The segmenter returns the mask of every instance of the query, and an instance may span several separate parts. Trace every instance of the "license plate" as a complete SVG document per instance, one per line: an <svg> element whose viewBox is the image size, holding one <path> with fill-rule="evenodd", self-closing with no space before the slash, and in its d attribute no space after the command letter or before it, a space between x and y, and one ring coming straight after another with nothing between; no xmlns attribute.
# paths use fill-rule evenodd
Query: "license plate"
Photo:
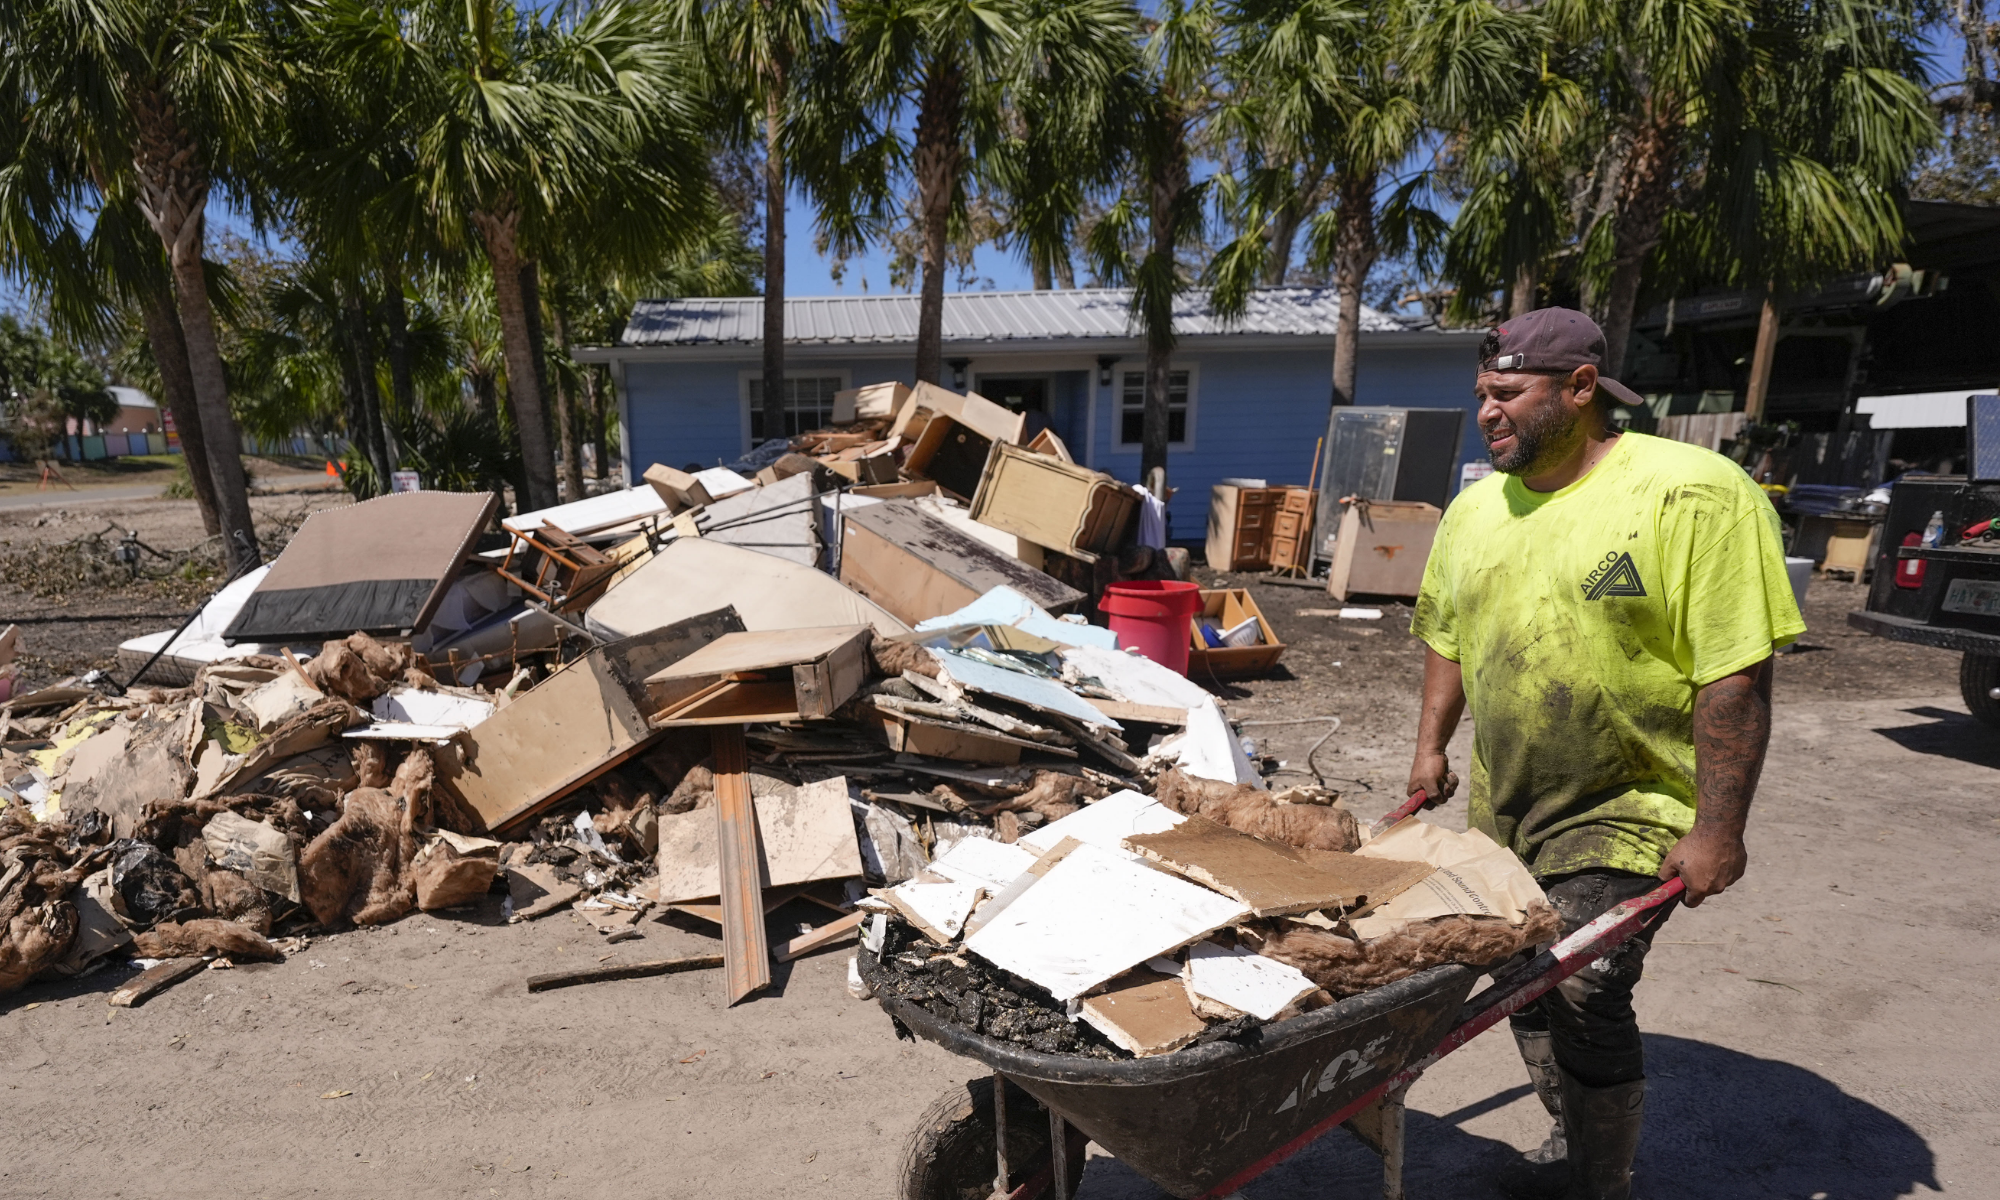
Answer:
<svg viewBox="0 0 2000 1200"><path fill-rule="evenodd" d="M1996 617L2000 617L2000 581L1984 581L1965 579L1955 579L1950 584L1941 607L1945 611Z"/></svg>

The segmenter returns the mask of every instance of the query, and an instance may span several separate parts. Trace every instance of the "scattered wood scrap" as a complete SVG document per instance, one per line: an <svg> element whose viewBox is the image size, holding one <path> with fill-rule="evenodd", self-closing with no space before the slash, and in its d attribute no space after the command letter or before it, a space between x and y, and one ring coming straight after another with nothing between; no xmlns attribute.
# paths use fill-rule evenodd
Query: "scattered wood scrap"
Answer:
<svg viewBox="0 0 2000 1200"><path fill-rule="evenodd" d="M708 954L671 959L646 961L569 971L547 973L531 976L527 981L527 990L532 993L585 984L656 976L724 966L724 955Z"/></svg>
<svg viewBox="0 0 2000 1200"><path fill-rule="evenodd" d="M1081 1017L1117 1045L1139 1058L1167 1053L1185 1046L1203 1032L1207 1023L1192 1011L1182 979L1176 976L1165 976L1143 967L1124 978L1113 982L1105 991L1081 1001Z"/></svg>
<svg viewBox="0 0 2000 1200"><path fill-rule="evenodd" d="M757 823L747 771L747 755L741 725L715 726L712 739L716 796L715 809L728 1003L732 1004L768 986L771 980L768 942L760 901L760 860Z"/></svg>
<svg viewBox="0 0 2000 1200"><path fill-rule="evenodd" d="M208 960L202 957L183 957L163 961L148 969L136 978L112 992L107 1002L114 1007L138 1007L157 994L206 968Z"/></svg>
<svg viewBox="0 0 2000 1200"><path fill-rule="evenodd" d="M788 962L835 942L856 931L870 914L862 911L857 911L845 915L827 924L772 948L772 958L778 962Z"/></svg>
<svg viewBox="0 0 2000 1200"><path fill-rule="evenodd" d="M1351 910L1385 902L1428 876L1434 868L1426 863L1357 856L1336 851L1312 850L1257 838L1199 816L1191 816L1172 829L1125 838L1123 846L1175 872L1245 903L1258 917L1273 917L1326 909Z"/></svg>

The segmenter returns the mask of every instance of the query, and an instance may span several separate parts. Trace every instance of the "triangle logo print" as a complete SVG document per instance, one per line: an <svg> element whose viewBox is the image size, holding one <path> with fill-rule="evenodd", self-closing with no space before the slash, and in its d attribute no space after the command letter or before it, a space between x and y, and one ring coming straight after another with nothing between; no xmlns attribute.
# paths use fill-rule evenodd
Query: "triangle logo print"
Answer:
<svg viewBox="0 0 2000 1200"><path fill-rule="evenodd" d="M1585 585L1587 600L1598 600L1608 597L1645 597L1647 593L1629 553L1619 553L1614 560L1604 567Z"/></svg>

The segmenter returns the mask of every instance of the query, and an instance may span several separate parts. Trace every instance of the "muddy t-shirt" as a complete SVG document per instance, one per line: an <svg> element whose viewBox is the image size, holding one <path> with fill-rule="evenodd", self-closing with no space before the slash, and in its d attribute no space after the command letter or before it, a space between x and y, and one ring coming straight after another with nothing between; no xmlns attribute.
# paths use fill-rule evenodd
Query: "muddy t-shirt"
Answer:
<svg viewBox="0 0 2000 1200"><path fill-rule="evenodd" d="M1470 823L1514 850L1539 878L1602 866L1653 874L1672 845L1692 827L1696 802L1692 714L1698 688L1758 662L1805 630L1788 581L1776 512L1740 467L1710 450L1628 432L1584 478L1554 493L1535 493L1514 476L1493 474L1461 492L1443 516L1415 609L1411 631L1442 656L1460 662L1473 726Z"/></svg>

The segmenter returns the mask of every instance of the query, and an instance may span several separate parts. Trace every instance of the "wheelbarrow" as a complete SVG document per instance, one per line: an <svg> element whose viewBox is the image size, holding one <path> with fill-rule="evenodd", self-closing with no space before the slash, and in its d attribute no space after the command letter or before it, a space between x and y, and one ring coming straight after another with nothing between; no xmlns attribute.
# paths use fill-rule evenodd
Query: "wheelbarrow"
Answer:
<svg viewBox="0 0 2000 1200"><path fill-rule="evenodd" d="M1381 1155L1385 1200L1402 1200L1404 1093L1435 1062L1531 1002L1639 931L1681 895L1684 885L1676 879L1612 909L1467 999L1482 971L1461 964L1436 967L1300 1016L1262 1027L1254 1044L1220 1041L1141 1060L1103 1061L1041 1053L979 1034L903 998L881 995L882 1007L913 1034L991 1067L993 1074L933 1106L912 1136L901 1194L904 1200L1026 1200L1046 1194L1069 1200L1082 1174L1084 1142L1092 1140L1176 1198L1226 1198L1341 1124ZM864 949L857 964L865 981L874 984L879 962ZM1414 801L1390 817L1415 811Z"/></svg>

